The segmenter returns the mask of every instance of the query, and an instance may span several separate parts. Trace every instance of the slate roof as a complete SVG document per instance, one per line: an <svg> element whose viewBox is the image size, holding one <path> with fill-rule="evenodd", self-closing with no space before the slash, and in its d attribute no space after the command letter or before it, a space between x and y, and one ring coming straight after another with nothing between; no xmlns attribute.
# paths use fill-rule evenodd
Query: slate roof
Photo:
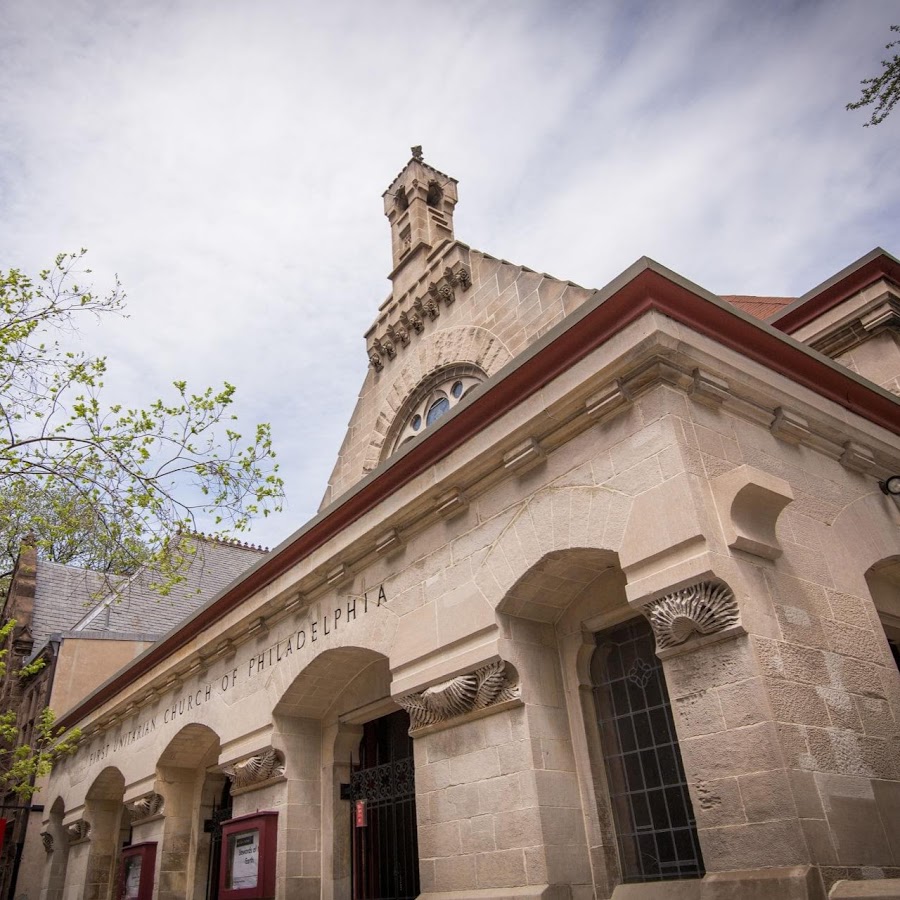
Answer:
<svg viewBox="0 0 900 900"><path fill-rule="evenodd" d="M143 569L129 579L121 579L112 593L96 599L108 584L101 573L55 563L38 561L32 631L37 649L55 632L75 637L79 632L86 637L109 633L145 640L162 636L264 556L267 551L239 543L197 537L192 539L197 550L183 571L184 579L164 598L152 589L153 573Z"/></svg>
<svg viewBox="0 0 900 900"><path fill-rule="evenodd" d="M34 603L31 630L36 647L42 645L51 634L69 630L81 619L104 587L104 576L100 573L81 568L39 560L37 564Z"/></svg>

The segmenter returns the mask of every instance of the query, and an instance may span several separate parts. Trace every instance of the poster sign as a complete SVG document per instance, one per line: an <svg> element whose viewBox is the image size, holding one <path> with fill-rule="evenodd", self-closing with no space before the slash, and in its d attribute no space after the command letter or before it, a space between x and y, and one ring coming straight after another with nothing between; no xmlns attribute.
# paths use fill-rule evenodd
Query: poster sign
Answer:
<svg viewBox="0 0 900 900"><path fill-rule="evenodd" d="M227 887L231 889L242 889L255 888L258 882L260 854L259 829L254 829L229 835L229 839L231 879Z"/></svg>
<svg viewBox="0 0 900 900"><path fill-rule="evenodd" d="M116 892L114 896L119 900L149 900L153 896L156 852L156 842L145 842L125 847L122 851Z"/></svg>
<svg viewBox="0 0 900 900"><path fill-rule="evenodd" d="M275 900L276 895L275 882L278 813L273 811L261 811L256 813L235 818L222 824L221 864L219 872L219 900Z"/></svg>
<svg viewBox="0 0 900 900"><path fill-rule="evenodd" d="M355 802L354 816L355 827L367 827L367 801L364 799L360 799Z"/></svg>
<svg viewBox="0 0 900 900"><path fill-rule="evenodd" d="M141 855L131 855L124 858L124 887L123 900L137 900L140 896L140 882L143 858Z"/></svg>

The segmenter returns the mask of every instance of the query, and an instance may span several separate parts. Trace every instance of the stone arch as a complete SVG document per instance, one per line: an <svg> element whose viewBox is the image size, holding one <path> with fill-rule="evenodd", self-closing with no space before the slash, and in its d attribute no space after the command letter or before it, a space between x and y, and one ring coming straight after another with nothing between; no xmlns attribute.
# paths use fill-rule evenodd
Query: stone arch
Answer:
<svg viewBox="0 0 900 900"><path fill-rule="evenodd" d="M158 865L158 900L174 900L190 896L205 897L211 837L204 829L204 820L210 816L213 804L221 792L225 777L217 773L207 774L207 770L218 764L221 746L218 734L206 725L190 723L179 730L168 743L157 761L156 791L163 797L163 820L142 825L141 839L155 839L159 842Z"/></svg>
<svg viewBox="0 0 900 900"><path fill-rule="evenodd" d="M356 646L331 647L317 656L297 675L278 701L273 711L273 715L300 718L323 719L341 695L354 685L360 675L371 667L380 667L383 671L379 673L382 679L386 671L388 679L387 657L375 650Z"/></svg>
<svg viewBox="0 0 900 900"><path fill-rule="evenodd" d="M350 897L350 848L348 827L349 805L341 796L340 786L350 781L350 765L358 746L362 730L355 720L348 721L346 715L384 705L389 705L391 675L387 656L373 649L356 646L337 646L320 653L291 680L274 707L275 733L272 740L285 755L289 791L302 800L291 807L291 821L285 823L291 840L320 852L319 866L310 866L308 860L301 869L287 873L290 878L303 882L303 891L331 900Z"/></svg>
<svg viewBox="0 0 900 900"><path fill-rule="evenodd" d="M407 349L402 366L384 395L384 407L377 416L364 460L364 471L368 472L375 468L382 458L387 439L393 425L420 386L441 371L455 365L475 367L489 378L502 368L512 357L511 353L497 337L484 328L469 325L435 330L421 337Z"/></svg>
<svg viewBox="0 0 900 900"><path fill-rule="evenodd" d="M161 754L157 763L158 768L171 768L194 769L202 765L211 754L212 748L219 744L219 737L212 729L205 725L197 723L192 723L182 727L169 742Z"/></svg>
<svg viewBox="0 0 900 900"><path fill-rule="evenodd" d="M41 837L48 855L47 864L44 872L42 896L48 900L62 900L66 883L69 841L69 837L63 825L65 814L65 804L62 797L57 797L51 806L47 823Z"/></svg>
<svg viewBox="0 0 900 900"><path fill-rule="evenodd" d="M875 627L880 626L887 643L881 645L887 674L884 680L887 695L893 707L895 719L900 722L900 553L870 566L865 575L868 588L874 602ZM890 676L894 669L894 677Z"/></svg>
<svg viewBox="0 0 900 900"><path fill-rule="evenodd" d="M130 826L123 802L125 786L124 774L116 767L106 767L97 776L86 793L84 817L90 825L87 842L77 844L70 848L70 856L75 855L83 867L84 896L106 897L112 889L120 850L129 836ZM67 877L73 881L71 870Z"/></svg>
<svg viewBox="0 0 900 900"><path fill-rule="evenodd" d="M866 573L883 561L900 554L900 517L894 500L874 488L872 491L849 504L836 516L829 531L829 541L824 553L835 589L857 596L865 596L867 589Z"/></svg>
<svg viewBox="0 0 900 900"><path fill-rule="evenodd" d="M540 563L552 570L555 564L551 555L578 551L607 553L608 565L618 565L616 554L621 546L631 506L631 497L590 484L543 488L515 512L475 574L475 582L489 604L505 614L542 622L556 622L572 596L564 592L538 597L536 577L540 570L532 569ZM572 564L576 566L587 557L572 558ZM516 587L517 582L530 572L529 577Z"/></svg>

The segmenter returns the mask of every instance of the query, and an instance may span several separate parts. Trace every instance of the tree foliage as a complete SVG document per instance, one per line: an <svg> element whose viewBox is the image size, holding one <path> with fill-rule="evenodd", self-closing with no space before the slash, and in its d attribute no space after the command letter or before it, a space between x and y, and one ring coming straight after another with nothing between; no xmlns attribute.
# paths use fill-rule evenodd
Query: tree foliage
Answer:
<svg viewBox="0 0 900 900"><path fill-rule="evenodd" d="M891 58L882 60L882 71L877 76L861 80L862 93L859 100L847 104L847 110L854 110L874 104L869 121L864 123L865 127L880 124L890 113L900 97L900 52L895 52ZM900 45L900 39L885 44L885 50L890 50ZM891 25L891 31L900 33L900 25Z"/></svg>
<svg viewBox="0 0 900 900"><path fill-rule="evenodd" d="M55 726L55 718L51 709L45 708L37 714L29 734L21 734L17 720L17 711L13 709L0 711L0 795L11 792L23 801L29 801L37 789L35 783L41 777L48 774L57 760L75 753L81 736L80 730L76 728L69 731ZM43 660L37 660L20 668L14 675L24 680L38 673L43 666ZM15 620L9 620L0 629L0 646L5 643L15 627ZM7 676L7 648L0 651L0 682Z"/></svg>
<svg viewBox="0 0 900 900"><path fill-rule="evenodd" d="M130 573L146 562L164 574L158 586L163 593L179 576L171 561L179 533L197 531L199 520L213 521L217 536L247 529L251 518L280 508L284 487L277 473L269 426L261 423L247 439L238 431L232 410L234 386L191 392L184 381L174 381L174 393L143 408L103 404L102 395L106 359L67 349L62 343L84 317L122 312L124 295L118 282L108 294L95 294L80 281L91 271L82 268L84 252L58 255L53 265L33 279L16 269L0 273L0 552L6 554L0 572L9 572L20 539L28 531L35 532L40 556L116 574Z"/></svg>

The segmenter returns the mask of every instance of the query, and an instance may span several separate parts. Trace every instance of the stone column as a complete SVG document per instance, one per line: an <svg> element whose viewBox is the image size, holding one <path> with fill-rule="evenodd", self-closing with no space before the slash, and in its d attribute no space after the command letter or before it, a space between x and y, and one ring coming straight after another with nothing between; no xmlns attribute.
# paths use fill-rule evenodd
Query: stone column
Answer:
<svg viewBox="0 0 900 900"><path fill-rule="evenodd" d="M592 897L592 888L581 804L552 628L518 620L519 640L503 643L516 665L498 661L399 701L411 712L415 742L416 783L422 897L431 900L464 900L469 897L518 898ZM482 696L489 685L493 699Z"/></svg>
<svg viewBox="0 0 900 900"><path fill-rule="evenodd" d="M82 846L88 852L84 871L84 900L99 900L110 895L117 869L118 855L121 844L120 831L124 807L120 801L112 800L90 800L86 809L86 818L90 825L89 832L86 844L78 846L79 856L83 858ZM66 896L70 896L67 883Z"/></svg>
<svg viewBox="0 0 900 900"><path fill-rule="evenodd" d="M731 897L735 890L766 890L765 897L822 897L820 881L810 867L810 859L761 666L751 639L740 623L741 615L736 598L728 585L710 580L695 582L652 601L641 609L651 621L664 671L707 874L703 884L704 900Z"/></svg>
<svg viewBox="0 0 900 900"><path fill-rule="evenodd" d="M297 717L279 716L276 721L272 753L276 754L276 767L266 774L264 770L259 781L244 786L237 780L233 781L232 793L234 815L239 816L259 810L274 810L278 812L276 863L277 896L286 900L320 899L322 887L321 819L321 723L317 720ZM261 753L256 758L265 760L268 753Z"/></svg>
<svg viewBox="0 0 900 900"><path fill-rule="evenodd" d="M158 854L157 900L181 900L188 896L189 877L188 872L190 857L192 831L196 817L195 802L195 790L198 774L195 768L160 767L157 782L158 789L164 800L164 824Z"/></svg>
<svg viewBox="0 0 900 900"><path fill-rule="evenodd" d="M352 850L349 825L351 811L349 801L340 799L341 784L350 784L351 760L357 761L358 748L363 734L362 726L340 723L326 730L323 741L322 787L323 806L322 829L322 871L329 874L323 879L322 900L351 900L351 856Z"/></svg>

